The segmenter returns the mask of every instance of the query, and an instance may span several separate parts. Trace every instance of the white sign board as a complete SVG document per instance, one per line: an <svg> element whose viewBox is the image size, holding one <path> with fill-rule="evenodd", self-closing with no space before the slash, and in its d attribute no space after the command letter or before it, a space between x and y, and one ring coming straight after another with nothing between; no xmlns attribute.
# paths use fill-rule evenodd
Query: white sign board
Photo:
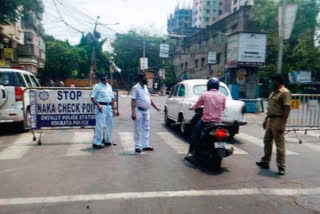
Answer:
<svg viewBox="0 0 320 214"><path fill-rule="evenodd" d="M240 34L235 34L229 37L228 42L227 63L227 67L237 67L238 65L257 66L262 66L265 64L266 52L266 47L267 39L266 34L246 33L238 33Z"/></svg>
<svg viewBox="0 0 320 214"><path fill-rule="evenodd" d="M293 72L290 72L289 75L289 79L290 83L294 83L292 84L299 83L311 83L312 81L312 72L310 71L297 71Z"/></svg>
<svg viewBox="0 0 320 214"><path fill-rule="evenodd" d="M90 96L93 90L75 90L71 89L51 90L45 90L30 90L30 102L31 106L30 110L31 116L30 125L32 129L39 129L43 127L80 127L95 126L95 107L91 100Z"/></svg>
<svg viewBox="0 0 320 214"><path fill-rule="evenodd" d="M296 17L297 11L298 6L295 4L287 4L285 10L285 15L284 32L284 39L289 39L291 35L295 21ZM282 7L281 5L278 9L278 22L279 29L278 27L279 33L280 36L281 28L282 10Z"/></svg>
<svg viewBox="0 0 320 214"><path fill-rule="evenodd" d="M140 69L143 70L147 70L148 68L148 58L140 58Z"/></svg>
<svg viewBox="0 0 320 214"><path fill-rule="evenodd" d="M208 52L208 64L217 64L217 61L216 52Z"/></svg>
<svg viewBox="0 0 320 214"><path fill-rule="evenodd" d="M169 56L169 48L170 48L168 44L160 44L160 58L168 58Z"/></svg>

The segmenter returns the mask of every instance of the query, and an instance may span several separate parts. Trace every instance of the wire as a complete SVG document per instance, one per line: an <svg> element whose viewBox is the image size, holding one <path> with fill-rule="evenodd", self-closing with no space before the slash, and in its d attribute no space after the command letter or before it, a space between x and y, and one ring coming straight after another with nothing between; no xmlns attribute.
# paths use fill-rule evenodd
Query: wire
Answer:
<svg viewBox="0 0 320 214"><path fill-rule="evenodd" d="M79 30L76 28L72 26L64 20L57 6L56 1L57 0L52 0L52 3L53 1L55 7L60 19L61 19L62 22L70 28L82 34L83 33L85 32Z"/></svg>

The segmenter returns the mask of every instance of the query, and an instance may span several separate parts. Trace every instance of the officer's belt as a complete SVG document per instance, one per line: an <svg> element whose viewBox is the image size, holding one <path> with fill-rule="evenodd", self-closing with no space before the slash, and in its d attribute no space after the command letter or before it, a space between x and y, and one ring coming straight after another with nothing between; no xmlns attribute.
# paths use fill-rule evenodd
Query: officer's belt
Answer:
<svg viewBox="0 0 320 214"><path fill-rule="evenodd" d="M268 115L268 118L282 118L282 116L280 115Z"/></svg>
<svg viewBox="0 0 320 214"><path fill-rule="evenodd" d="M136 107L140 110L143 111L147 111L149 109L144 109L140 107Z"/></svg>
<svg viewBox="0 0 320 214"><path fill-rule="evenodd" d="M107 106L112 105L112 103L100 102L98 103L101 105L106 105Z"/></svg>

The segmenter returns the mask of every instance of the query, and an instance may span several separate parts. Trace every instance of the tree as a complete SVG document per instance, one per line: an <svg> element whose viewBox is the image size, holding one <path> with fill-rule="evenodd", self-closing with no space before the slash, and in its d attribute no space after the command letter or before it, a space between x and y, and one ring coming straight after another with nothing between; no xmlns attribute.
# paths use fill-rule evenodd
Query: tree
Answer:
<svg viewBox="0 0 320 214"><path fill-rule="evenodd" d="M171 49L173 46L171 41L167 39L167 38L155 35L150 35L149 32L136 30L130 30L125 34L116 34L116 39L113 41L112 46L114 51L115 59L115 63L122 68L122 79L127 88L130 88L135 81L135 78L140 69L139 60L143 55L143 47L145 42L145 54L148 59L149 69L148 71L157 74L158 70L164 67L166 70L166 79L165 83L170 84L171 82L175 82L175 77L173 71L172 60L164 60L164 66L163 61L159 56L160 44L166 42L171 44Z"/></svg>
<svg viewBox="0 0 320 214"><path fill-rule="evenodd" d="M42 2L42 0L1 0L0 15L0 24L5 24L8 22L15 23L15 21L19 18L21 14L25 15L29 12L39 13L43 13L44 11L44 6ZM21 7L21 11L18 10L19 7Z"/></svg>
<svg viewBox="0 0 320 214"><path fill-rule="evenodd" d="M289 0L288 3L294 3L298 4L298 9L296 19L291 37L288 41L285 41L285 45L283 63L283 73L286 74L289 72L296 70L312 70L317 78L320 78L319 70L320 66L320 53L319 49L315 44L315 32L318 25L317 20L319 9L319 4L317 0ZM256 0L253 8L253 12L250 17L257 25L260 31L268 34L267 51L266 67L260 70L260 77L262 77L262 81L266 81L272 73L276 73L277 66L278 48L279 44L278 31L277 14L279 2L267 0Z"/></svg>

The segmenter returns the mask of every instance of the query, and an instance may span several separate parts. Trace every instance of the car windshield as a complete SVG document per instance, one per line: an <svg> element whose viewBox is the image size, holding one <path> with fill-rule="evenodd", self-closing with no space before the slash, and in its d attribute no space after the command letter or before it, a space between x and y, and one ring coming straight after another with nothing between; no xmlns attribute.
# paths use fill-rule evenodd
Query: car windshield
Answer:
<svg viewBox="0 0 320 214"><path fill-rule="evenodd" d="M23 86L23 83L21 78L19 78L18 73L12 72L0 72L0 85L7 86Z"/></svg>
<svg viewBox="0 0 320 214"><path fill-rule="evenodd" d="M194 95L198 96L202 94L203 92L207 91L207 86L205 85L196 85L193 87L193 91ZM226 96L228 96L228 92L226 88L222 86L220 86L219 89L220 92Z"/></svg>

